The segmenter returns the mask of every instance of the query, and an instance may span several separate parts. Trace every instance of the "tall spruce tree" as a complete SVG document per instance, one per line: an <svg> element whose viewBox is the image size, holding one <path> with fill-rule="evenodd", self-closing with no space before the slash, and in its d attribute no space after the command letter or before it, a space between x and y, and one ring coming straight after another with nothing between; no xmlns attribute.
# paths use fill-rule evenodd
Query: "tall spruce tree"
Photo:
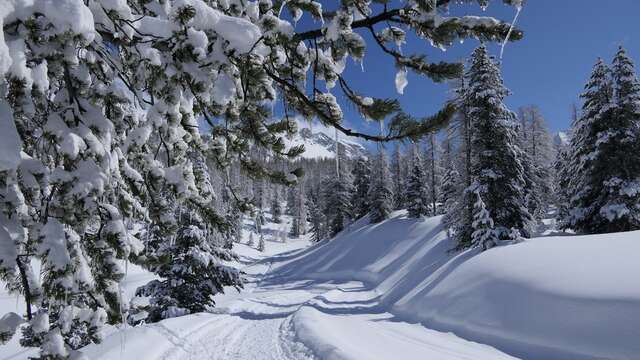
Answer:
<svg viewBox="0 0 640 360"><path fill-rule="evenodd" d="M566 173L570 187L571 210L568 217L562 224L579 232L592 233L601 233L632 230L640 228L640 210L637 205L640 200L640 194L637 190L640 179L640 157L638 153L638 144L640 140L640 114L638 102L640 95L640 88L632 61L627 56L624 49L620 48L615 56L611 70L599 59L594 68L590 79L582 96L584 102L582 110L582 115L574 126L569 158L572 170Z"/></svg>
<svg viewBox="0 0 640 360"><path fill-rule="evenodd" d="M594 156L597 150L596 145L599 130L593 127L594 123L607 123L612 114L613 103L613 89L610 77L610 70L602 59L598 59L594 66L589 80L585 86L585 90L581 96L583 103L581 115L573 125L572 130L572 135L567 165L571 166L566 172L569 191L569 211L566 219L562 219L561 223L566 228L571 228L579 230L588 229L590 220L597 216L597 212L592 205L593 197L593 192L600 189L591 189Z"/></svg>
<svg viewBox="0 0 640 360"><path fill-rule="evenodd" d="M472 161L471 166L472 185L465 192L475 192L481 197L493 221L497 237L503 240L510 240L511 229L515 228L529 235L532 218L526 207L525 200L525 171L522 164L522 153L517 143L516 132L517 126L515 114L507 109L503 102L508 93L503 83L498 67L488 53L485 46L480 46L473 52L467 76L469 85L465 92L464 97L470 120Z"/></svg>

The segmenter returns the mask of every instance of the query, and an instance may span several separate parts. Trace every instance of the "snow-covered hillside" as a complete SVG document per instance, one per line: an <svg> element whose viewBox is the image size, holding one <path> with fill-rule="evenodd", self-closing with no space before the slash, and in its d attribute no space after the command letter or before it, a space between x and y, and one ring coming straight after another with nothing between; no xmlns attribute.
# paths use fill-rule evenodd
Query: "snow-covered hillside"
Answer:
<svg viewBox="0 0 640 360"><path fill-rule="evenodd" d="M273 274L271 281L277 282L307 279L311 281L363 281L364 289L349 292L352 303L364 311L392 313L397 321L420 322L428 328L451 332L464 338L488 344L524 359L636 359L640 356L639 331L637 326L640 322L640 288L636 285L640 267L636 254L640 248L640 232L599 235L534 238L515 245L499 247L479 254L474 250L461 253L450 253L453 244L442 230L438 217L421 220L407 219L402 212L396 212L390 219L379 224L368 225L364 219L354 224L333 241L310 248Z"/></svg>
<svg viewBox="0 0 640 360"><path fill-rule="evenodd" d="M230 289L224 295L216 296L217 307L212 314L196 314L133 327L109 328L104 343L82 349L88 359L330 359L436 359L440 360L553 359L635 359L639 357L640 287L636 286L640 266L636 254L640 247L640 232L592 236L542 237L507 246L497 247L482 253L472 250L460 253L450 252L454 245L442 229L439 218L408 219L402 210L378 224L371 224L364 218L351 225L334 239L310 246L307 236L295 239L286 236L291 219L285 215L281 224L267 222L262 229L266 240L266 252L256 251L257 238L250 221L245 223L242 243L235 246L248 282L240 293ZM152 275L131 265L122 289L129 297L137 287L152 279ZM16 336L3 350L3 359L23 359L35 355L36 349L19 348ZM20 299L2 294L0 301L2 311L23 311ZM254 246L247 246L248 239L253 238Z"/></svg>
<svg viewBox="0 0 640 360"><path fill-rule="evenodd" d="M469 341L452 334L428 329L419 324L397 321L392 314L379 311L379 293L361 281L353 280L346 274L333 280L320 280L288 279L284 274L292 263L311 265L312 257L308 256L335 246L348 246L347 235L334 242L324 243L308 248L309 243L306 237L297 239L287 238L285 229L290 225L290 218L284 215L282 224L267 223L263 228L266 240L266 252L260 252L245 243L251 235L250 222L244 229L244 243L234 246L240 257L240 264L248 281L243 291L239 293L229 289L223 296L216 296L217 307L213 313L202 313L164 320L158 323L121 327L108 327L104 342L83 348L84 355L90 360L220 359L272 359L277 360L336 359L419 359L458 360L462 359L491 360L513 359L514 358L489 346ZM151 275L138 267L130 266L122 291L131 296L135 288L152 279ZM37 349L20 348L17 335L2 351L3 359L26 359L37 354ZM3 296L0 305L3 311L21 309L21 299ZM364 264L357 262L345 262L345 269ZM369 228L362 222L354 226ZM362 238L356 240L361 246L365 243Z"/></svg>

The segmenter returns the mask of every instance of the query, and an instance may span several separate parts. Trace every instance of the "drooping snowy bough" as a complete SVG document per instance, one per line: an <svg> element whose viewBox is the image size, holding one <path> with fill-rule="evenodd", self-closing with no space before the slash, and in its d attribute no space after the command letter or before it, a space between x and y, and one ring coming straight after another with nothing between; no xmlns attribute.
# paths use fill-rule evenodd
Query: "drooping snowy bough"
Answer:
<svg viewBox="0 0 640 360"><path fill-rule="evenodd" d="M438 47L449 46L455 39L471 37L502 42L511 26L492 18L444 16L449 0L374 1L344 0L327 9L316 1L158 0L7 0L0 2L0 276L13 292L21 293L28 305L21 343L26 346L40 346L42 359L80 358L79 348L101 339L102 325L122 323L129 308L119 289L127 261L137 262L165 278L139 291L153 298L148 310L153 320L204 310L213 304L211 298L225 286L241 286L238 273L223 263L234 255L214 240L213 232L228 232L229 222L212 204L215 197L208 175L210 163L222 168L237 160L249 174L285 184L295 184L300 173L267 170L247 154L251 146L265 147L274 157L295 157L304 149L297 147L286 149L282 137L296 130L289 116L295 113L318 120L349 135L380 141L417 137L443 126L455 110L450 104L437 114L419 121L401 113L397 100L369 98L351 87L342 75L349 57L362 62L366 47L362 33L370 33L377 45L393 60L399 71L398 91L403 91L407 70L441 81L460 76L461 64L429 63L423 54L403 55L399 48L408 29ZM332 90L336 85L365 117L378 120L394 115L387 134L377 136L358 133L342 126L342 111ZM292 22L306 14L320 22L317 29L297 33ZM281 98L286 111L284 120L272 121L271 103ZM208 134L200 133L198 119L208 124ZM32 259L42 264L42 274L34 273ZM523 34L514 29L508 39L518 40ZM237 209L246 208L244 199L235 198ZM177 288L190 290L189 296L175 294Z"/></svg>

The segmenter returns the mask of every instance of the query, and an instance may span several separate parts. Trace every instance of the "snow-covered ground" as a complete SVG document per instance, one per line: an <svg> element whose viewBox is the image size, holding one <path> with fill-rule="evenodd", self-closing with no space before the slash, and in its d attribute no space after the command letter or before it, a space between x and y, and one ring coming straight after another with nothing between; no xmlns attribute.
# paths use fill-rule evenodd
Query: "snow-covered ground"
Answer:
<svg viewBox="0 0 640 360"><path fill-rule="evenodd" d="M279 271L293 261L303 261L310 242L305 238L292 239L285 236L290 220L286 215L284 224L267 223L263 229L266 236L266 251L262 253L244 244L238 244L236 248L248 282L241 293L230 290L217 298L217 308L214 314L197 314L134 327L110 328L102 344L89 346L82 350L91 359L279 359L389 359L399 356L404 359L432 358L437 359L509 359L510 357L490 347L464 340L454 335L430 330L420 325L396 321L391 314L376 312L378 294L370 291L359 281L327 281L285 280ZM131 266L122 290L129 295L153 276L138 267ZM35 354L35 349L19 349L16 336L2 351L2 359L24 359ZM21 311L18 299L9 297L1 300L0 306L3 311ZM320 244L310 249L323 249L327 244ZM249 238L249 232L245 232L245 239ZM255 245L259 239L254 236Z"/></svg>
<svg viewBox="0 0 640 360"><path fill-rule="evenodd" d="M640 249L640 231L624 233L583 236L554 236L534 238L518 244L500 247L481 253L474 250L458 253L450 252L454 246L441 227L439 217L420 220L408 219L403 212L395 212L390 220L369 226L365 219L354 224L329 244L308 249L296 259L279 268L273 276L273 283L305 279L318 282L363 281L362 291L349 293L368 309L363 312L393 313L393 321L420 323L428 328L452 333L467 339L491 345L512 355L526 359L640 359L640 288L637 276L640 272L640 263L636 255Z"/></svg>
<svg viewBox="0 0 640 360"><path fill-rule="evenodd" d="M475 251L452 253L453 244L442 230L439 218L407 219L403 212L397 212L386 222L370 225L365 218L353 224L334 240L311 246L306 238L292 239L286 236L290 219L285 216L285 224L266 223L266 251L262 253L244 244L236 245L248 283L241 293L231 290L218 297L215 313L192 315L134 327L110 328L104 342L83 349L89 359L441 359L640 359L640 290L637 279L640 269L636 254L640 248L640 232L593 236L540 237L518 244L496 248L480 254ZM150 274L131 266L123 290L128 294L151 278ZM15 338L0 354L2 359L26 359L34 351L19 349ZM0 313L22 309L16 297L0 297ZM247 227L244 235L246 243L250 234Z"/></svg>

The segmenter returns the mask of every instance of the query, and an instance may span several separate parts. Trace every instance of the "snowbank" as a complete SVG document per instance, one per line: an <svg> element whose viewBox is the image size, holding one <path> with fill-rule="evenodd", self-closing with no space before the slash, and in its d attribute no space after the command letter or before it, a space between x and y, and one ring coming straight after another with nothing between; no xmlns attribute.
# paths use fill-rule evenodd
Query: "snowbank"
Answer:
<svg viewBox="0 0 640 360"><path fill-rule="evenodd" d="M515 359L491 347L462 339L452 334L431 330L419 325L393 321L390 314L330 315L310 307L303 307L292 316L292 326L297 338L308 347L323 360L354 360L365 359L372 360L395 359L436 359L440 360L485 359L500 360Z"/></svg>
<svg viewBox="0 0 640 360"><path fill-rule="evenodd" d="M459 262L444 279L439 280L437 273L427 277L415 290L408 293L393 306L394 312L402 317L417 318L435 329L455 332L464 337L491 344L513 354L528 358L577 358L638 359L640 355L640 290L637 277L640 272L640 264L636 255L640 249L640 231L605 235L537 238L515 245L497 248ZM448 266L461 257L451 260Z"/></svg>
<svg viewBox="0 0 640 360"><path fill-rule="evenodd" d="M346 282L356 280L366 283L367 297L377 293L377 311L394 313L396 320L422 323L427 327L442 331L451 331L464 338L492 345L512 355L528 359L640 359L640 289L637 278L640 268L636 253L640 252L640 232L587 236L572 236L537 238L515 245L500 247L478 254L474 251L452 253L453 244L442 230L439 217L417 220L406 218L403 212L395 212L390 220L370 226L365 219L354 224L332 241L317 245L303 252L276 271L270 281L297 280Z"/></svg>
<svg viewBox="0 0 640 360"><path fill-rule="evenodd" d="M363 218L350 226L332 241L322 243L303 252L295 259L274 272L272 281L282 281L282 279L309 279L321 281L347 282L355 280L363 282L381 294L379 299L382 304L391 304L420 284L426 275L436 271L449 260L449 252L455 245L448 239L440 224L441 218L437 217L419 220L406 218L404 210L392 214L390 219L379 224L369 224L368 218Z"/></svg>

